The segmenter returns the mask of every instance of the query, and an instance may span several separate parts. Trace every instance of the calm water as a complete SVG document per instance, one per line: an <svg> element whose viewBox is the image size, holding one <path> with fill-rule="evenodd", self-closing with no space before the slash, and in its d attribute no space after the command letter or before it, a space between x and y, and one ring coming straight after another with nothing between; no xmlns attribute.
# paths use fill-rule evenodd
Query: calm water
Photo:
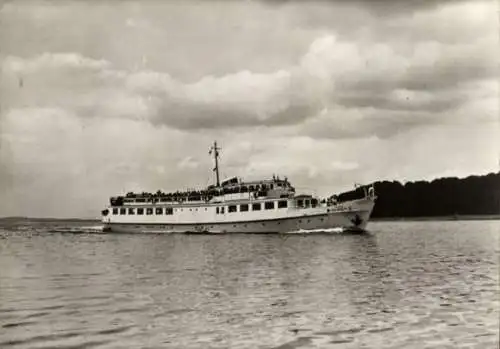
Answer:
<svg viewBox="0 0 500 349"><path fill-rule="evenodd" d="M500 221L454 221L450 222L391 222L370 223L371 234L359 235L332 233L273 235L105 235L96 233L96 228L78 223L34 223L0 228L0 348L281 348L497 348L499 320L499 250Z"/></svg>

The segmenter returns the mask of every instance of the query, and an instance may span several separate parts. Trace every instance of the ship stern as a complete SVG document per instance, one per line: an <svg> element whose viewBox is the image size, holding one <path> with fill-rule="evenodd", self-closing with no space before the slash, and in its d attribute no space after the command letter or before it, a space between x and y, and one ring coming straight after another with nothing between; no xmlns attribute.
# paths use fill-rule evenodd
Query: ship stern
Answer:
<svg viewBox="0 0 500 349"><path fill-rule="evenodd" d="M101 213L102 219L101 219L103 226L102 231L105 232L109 232L111 231L111 227L110 210L107 208L101 211Z"/></svg>

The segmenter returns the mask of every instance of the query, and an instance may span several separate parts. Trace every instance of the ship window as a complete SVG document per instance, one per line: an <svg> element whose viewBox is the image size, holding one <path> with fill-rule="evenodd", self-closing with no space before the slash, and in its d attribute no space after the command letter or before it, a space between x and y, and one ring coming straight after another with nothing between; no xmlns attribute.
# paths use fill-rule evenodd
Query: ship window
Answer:
<svg viewBox="0 0 500 349"><path fill-rule="evenodd" d="M297 207L303 207L303 200L298 200L297 203Z"/></svg>
<svg viewBox="0 0 500 349"><path fill-rule="evenodd" d="M165 208L165 214L168 215L172 215L173 213L173 208L169 207Z"/></svg>
<svg viewBox="0 0 500 349"><path fill-rule="evenodd" d="M126 209L125 208L121 208L120 211L120 215L125 215L126 213Z"/></svg>
<svg viewBox="0 0 500 349"><path fill-rule="evenodd" d="M254 186L252 185L249 186L249 191L254 191Z"/></svg>
<svg viewBox="0 0 500 349"><path fill-rule="evenodd" d="M311 204L313 208L317 206L318 202L318 200L316 199L312 199L311 202Z"/></svg>
<svg viewBox="0 0 500 349"><path fill-rule="evenodd" d="M143 215L144 213L144 208L138 208L137 211L138 216L139 215Z"/></svg>
<svg viewBox="0 0 500 349"><path fill-rule="evenodd" d="M241 204L240 207L240 212L246 212L250 209L249 208L248 204Z"/></svg>
<svg viewBox="0 0 500 349"><path fill-rule="evenodd" d="M152 215L153 213L153 209L151 208L147 208L146 211L147 216L148 215Z"/></svg>
<svg viewBox="0 0 500 349"><path fill-rule="evenodd" d="M138 203L144 203L146 200L143 198L139 199L134 200Z"/></svg>
<svg viewBox="0 0 500 349"><path fill-rule="evenodd" d="M261 203L256 203L252 204L252 210L255 211L261 210Z"/></svg>
<svg viewBox="0 0 500 349"><path fill-rule="evenodd" d="M266 210L273 209L274 209L275 206L274 201L270 201L272 202L265 202L265 208Z"/></svg>
<svg viewBox="0 0 500 349"><path fill-rule="evenodd" d="M270 184L270 189L273 190L274 189L274 185L272 184Z"/></svg>
<svg viewBox="0 0 500 349"><path fill-rule="evenodd" d="M157 207L156 210L156 214L158 215L162 215L163 213L163 208L159 207Z"/></svg>
<svg viewBox="0 0 500 349"><path fill-rule="evenodd" d="M224 214L224 207L221 207L220 209L220 213L223 214Z"/></svg>
<svg viewBox="0 0 500 349"><path fill-rule="evenodd" d="M128 211L129 216L130 215L134 215L135 213L135 212L134 208L129 208Z"/></svg>
<svg viewBox="0 0 500 349"><path fill-rule="evenodd" d="M287 208L287 201L285 200L282 200L278 201L278 208Z"/></svg>
<svg viewBox="0 0 500 349"><path fill-rule="evenodd" d="M117 215L118 213L118 208L113 208L112 213L113 215Z"/></svg>
<svg viewBox="0 0 500 349"><path fill-rule="evenodd" d="M219 214L219 207L216 207L216 214Z"/></svg>
<svg viewBox="0 0 500 349"><path fill-rule="evenodd" d="M232 206L228 206L228 213L238 212L237 211L237 206L235 205L230 205Z"/></svg>

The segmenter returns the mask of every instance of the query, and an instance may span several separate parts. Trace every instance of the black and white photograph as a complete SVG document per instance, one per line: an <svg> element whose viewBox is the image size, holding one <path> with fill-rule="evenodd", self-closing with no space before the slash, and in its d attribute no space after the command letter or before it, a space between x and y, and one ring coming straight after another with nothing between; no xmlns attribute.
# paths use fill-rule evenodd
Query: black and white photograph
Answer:
<svg viewBox="0 0 500 349"><path fill-rule="evenodd" d="M0 0L0 349L313 349L500 349L500 2L491 0Z"/></svg>

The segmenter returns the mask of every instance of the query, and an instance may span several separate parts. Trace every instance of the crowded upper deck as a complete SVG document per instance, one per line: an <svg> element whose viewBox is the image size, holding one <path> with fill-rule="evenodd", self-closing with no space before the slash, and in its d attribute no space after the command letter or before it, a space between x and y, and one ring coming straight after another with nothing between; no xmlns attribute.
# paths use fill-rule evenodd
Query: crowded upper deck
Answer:
<svg viewBox="0 0 500 349"><path fill-rule="evenodd" d="M211 185L204 189L198 190L193 190L179 191L166 193L160 190L155 193L144 192L138 193L129 192L124 196L111 197L110 202L111 206L121 206L125 204L183 203L188 202L194 203L198 202L203 203L209 202L217 198L224 197L229 200L232 197L239 198L230 194L240 194L239 197L243 194L248 193L248 197L259 198L269 197L286 198L294 195L295 189L287 179L281 179L274 175L273 178L264 180L243 182L238 177L233 177L221 182L220 186Z"/></svg>

